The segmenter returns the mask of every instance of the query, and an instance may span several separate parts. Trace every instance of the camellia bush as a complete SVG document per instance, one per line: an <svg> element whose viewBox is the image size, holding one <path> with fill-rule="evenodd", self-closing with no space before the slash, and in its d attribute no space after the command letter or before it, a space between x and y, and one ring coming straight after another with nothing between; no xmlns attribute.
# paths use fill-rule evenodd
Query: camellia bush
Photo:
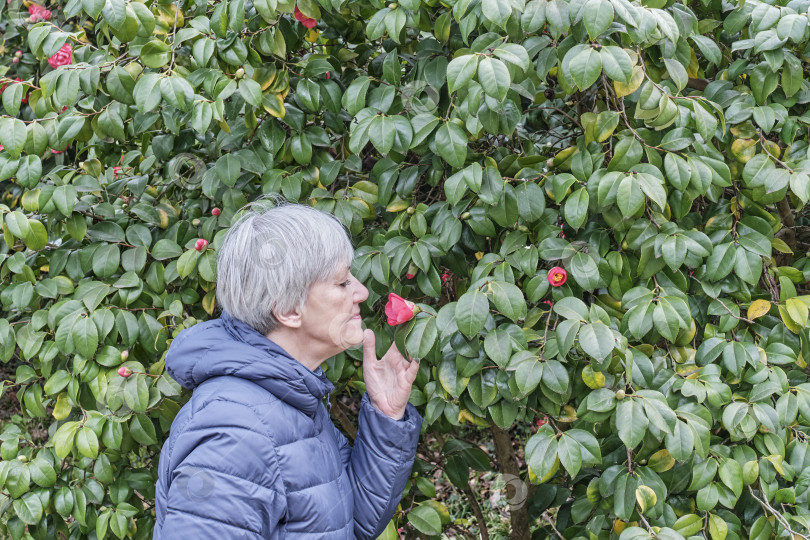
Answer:
<svg viewBox="0 0 810 540"><path fill-rule="evenodd" d="M512 538L767 540L807 538L810 527L810 447L808 236L810 90L804 66L810 59L809 1L627 0L168 0L73 0L47 5L0 1L2 116L0 120L0 357L7 377L2 386L20 405L0 429L0 527L9 538L151 538L158 453L176 413L190 395L165 373L164 355L177 332L216 315L216 252L229 225L244 205L271 193L333 213L351 230L357 250L354 272L372 291L362 313L383 346L392 339L422 364L411 398L425 418L419 456L403 500L383 538L468 534L489 539L481 496L472 482L481 471L498 471L508 487ZM362 394L361 350L349 350L324 364L340 395ZM383 312L389 291L417 304L417 316L391 327ZM335 420L352 435L349 406L332 396ZM448 509L444 480L465 503L462 513Z"/></svg>

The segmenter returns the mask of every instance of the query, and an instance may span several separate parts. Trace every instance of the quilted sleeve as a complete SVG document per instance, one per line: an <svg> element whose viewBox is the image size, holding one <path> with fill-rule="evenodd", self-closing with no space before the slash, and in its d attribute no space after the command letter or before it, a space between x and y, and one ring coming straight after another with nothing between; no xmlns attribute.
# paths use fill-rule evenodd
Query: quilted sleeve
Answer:
<svg viewBox="0 0 810 540"><path fill-rule="evenodd" d="M193 538L216 538L261 540L276 537L279 522L286 512L286 499L272 439L264 433L261 420L251 407L229 401L216 401L195 413L194 419L176 440L170 458L180 461L172 468L166 501L165 518L160 529L160 537L166 539Z"/></svg>
<svg viewBox="0 0 810 540"><path fill-rule="evenodd" d="M356 539L373 539L380 535L390 520L402 496L403 490L411 471L422 424L422 418L411 403L407 405L405 416L397 421L386 416L372 406L366 393L362 398L359 416L359 427L353 449L341 433L341 451L352 486L354 498L354 530Z"/></svg>

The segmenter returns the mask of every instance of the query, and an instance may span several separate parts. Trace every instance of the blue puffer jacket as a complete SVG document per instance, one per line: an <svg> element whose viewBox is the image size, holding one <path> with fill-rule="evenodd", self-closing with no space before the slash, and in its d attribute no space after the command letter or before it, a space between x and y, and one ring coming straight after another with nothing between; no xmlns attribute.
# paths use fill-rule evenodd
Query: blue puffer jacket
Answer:
<svg viewBox="0 0 810 540"><path fill-rule="evenodd" d="M219 319L203 322L181 332L173 342L165 361L169 374L184 387L194 389L192 397L173 420L170 436L162 447L156 491L157 521L154 540L205 539L369 539L377 537L389 522L399 502L413 463L422 419L410 403L403 419L395 421L376 410L364 394L361 404L358 433L353 448L332 422L321 399L335 388L319 367L314 373L252 327L225 314Z"/></svg>

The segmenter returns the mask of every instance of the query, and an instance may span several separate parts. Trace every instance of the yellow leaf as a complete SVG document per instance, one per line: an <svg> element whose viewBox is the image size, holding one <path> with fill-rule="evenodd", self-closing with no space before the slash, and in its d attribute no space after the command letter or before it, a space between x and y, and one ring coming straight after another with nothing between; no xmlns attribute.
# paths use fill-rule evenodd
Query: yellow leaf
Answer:
<svg viewBox="0 0 810 540"><path fill-rule="evenodd" d="M731 151L736 160L741 163L745 163L751 159L755 154L757 141L752 139L736 139L732 144Z"/></svg>
<svg viewBox="0 0 810 540"><path fill-rule="evenodd" d="M808 321L808 306L803 302L797 298L790 298L786 300L786 310L791 319L800 327L805 327Z"/></svg>
<svg viewBox="0 0 810 540"><path fill-rule="evenodd" d="M794 334L798 334L801 332L802 328L795 323L790 317L787 310L784 306L779 305L778 309L783 322L788 329Z"/></svg>
<svg viewBox="0 0 810 540"><path fill-rule="evenodd" d="M203 298L202 303L203 308L209 315L213 315L216 305L216 294L214 289L206 294Z"/></svg>
<svg viewBox="0 0 810 540"><path fill-rule="evenodd" d="M641 513L644 513L655 505L657 501L657 496L653 489L645 485L641 485L636 489L635 494L638 505Z"/></svg>
<svg viewBox="0 0 810 540"><path fill-rule="evenodd" d="M599 372L594 372L590 365L586 365L582 372L582 378L585 383L588 387L592 389L596 389L603 388L605 384L605 377L603 373Z"/></svg>
<svg viewBox="0 0 810 540"><path fill-rule="evenodd" d="M747 311L747 318L751 320L761 317L768 313L771 307L771 302L763 299L758 299L751 303Z"/></svg>
<svg viewBox="0 0 810 540"><path fill-rule="evenodd" d="M559 422L568 423L576 421L578 418L576 411L571 405L565 405L560 415L554 418Z"/></svg>
<svg viewBox="0 0 810 540"><path fill-rule="evenodd" d="M286 114L286 111L282 97L276 93L263 94L262 103L265 110L271 115L277 118L284 118Z"/></svg>
<svg viewBox="0 0 810 540"><path fill-rule="evenodd" d="M774 238L771 242L773 248L782 253L790 254L794 253L788 245L782 240L778 238Z"/></svg>
<svg viewBox="0 0 810 540"><path fill-rule="evenodd" d="M648 461L648 466L654 471L659 473L664 472L670 469L674 466L675 462L674 458L671 455L665 448L651 455Z"/></svg>
<svg viewBox="0 0 810 540"><path fill-rule="evenodd" d="M634 66L630 81L627 83L622 83L614 80L614 88L618 97L623 97L631 94L639 88L644 80L644 73L642 67L637 65L638 66Z"/></svg>
<svg viewBox="0 0 810 540"><path fill-rule="evenodd" d="M58 397L52 413L56 420L63 420L67 418L70 414L72 407L68 401L68 397L66 392L62 392Z"/></svg>
<svg viewBox="0 0 810 540"><path fill-rule="evenodd" d="M717 515L713 514L709 514L709 530L712 540L725 540L728 532L728 526L724 519Z"/></svg>

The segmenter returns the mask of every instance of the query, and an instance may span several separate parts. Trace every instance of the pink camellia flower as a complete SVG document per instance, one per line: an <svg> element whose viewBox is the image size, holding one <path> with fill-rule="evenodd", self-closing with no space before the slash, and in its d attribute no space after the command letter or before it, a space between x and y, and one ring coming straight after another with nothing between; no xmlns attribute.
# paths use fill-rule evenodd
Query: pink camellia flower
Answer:
<svg viewBox="0 0 810 540"><path fill-rule="evenodd" d="M127 378L131 376L132 372L130 368L125 366L121 366L118 370L117 373L122 377Z"/></svg>
<svg viewBox="0 0 810 540"><path fill-rule="evenodd" d="M121 173L123 167L119 166L113 166L112 168L114 176L114 178L118 178L118 177Z"/></svg>
<svg viewBox="0 0 810 540"><path fill-rule="evenodd" d="M559 267L555 267L550 270L548 274L548 279L551 286L557 287L561 286L566 282L567 278L567 272L563 268Z"/></svg>
<svg viewBox="0 0 810 540"><path fill-rule="evenodd" d="M317 20L306 16L299 9L296 5L294 12L294 16L297 21L301 22L302 25L307 28L310 29L314 28L317 24Z"/></svg>
<svg viewBox="0 0 810 540"><path fill-rule="evenodd" d="M416 313L415 304L405 299L394 293L389 293L388 303L385 306L385 313L388 319L388 325L395 326L403 323L412 319Z"/></svg>
<svg viewBox="0 0 810 540"><path fill-rule="evenodd" d="M28 9L31 21L31 22L46 21L50 20L51 16L51 11L46 9L46 8L37 4L31 4Z"/></svg>
<svg viewBox="0 0 810 540"><path fill-rule="evenodd" d="M53 55L48 60L49 65L54 68L58 68L60 66L67 65L71 64L72 58L72 54L73 48L67 43L65 43L60 50Z"/></svg>

